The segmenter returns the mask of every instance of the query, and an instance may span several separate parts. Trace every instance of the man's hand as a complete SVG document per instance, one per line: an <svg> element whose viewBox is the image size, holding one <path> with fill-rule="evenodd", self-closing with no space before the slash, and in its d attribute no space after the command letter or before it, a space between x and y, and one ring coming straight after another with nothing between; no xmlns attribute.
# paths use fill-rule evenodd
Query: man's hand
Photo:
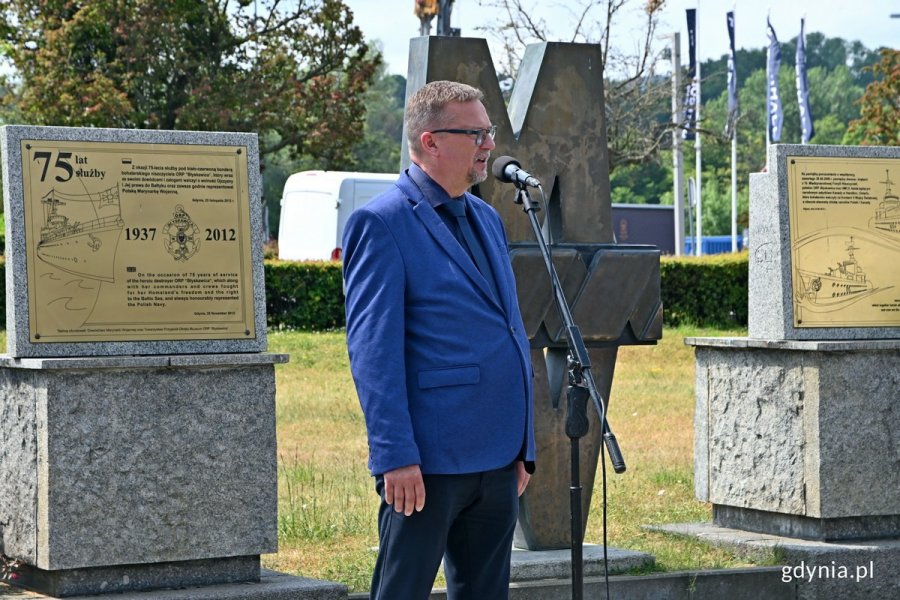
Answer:
<svg viewBox="0 0 900 600"><path fill-rule="evenodd" d="M385 501L392 506L396 512L402 512L407 516L411 516L414 510L418 512L424 508L425 500L425 490L420 465L410 465L383 473L384 483Z"/></svg>
<svg viewBox="0 0 900 600"><path fill-rule="evenodd" d="M518 486L518 496L521 497L525 490L527 486L530 479L530 474L526 471L525 466L523 461L516 461L516 467Z"/></svg>

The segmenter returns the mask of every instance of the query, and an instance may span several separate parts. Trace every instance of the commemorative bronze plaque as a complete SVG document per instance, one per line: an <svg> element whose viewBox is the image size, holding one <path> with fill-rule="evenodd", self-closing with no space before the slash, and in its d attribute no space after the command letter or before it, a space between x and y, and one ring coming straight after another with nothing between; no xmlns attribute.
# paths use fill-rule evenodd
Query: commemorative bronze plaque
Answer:
<svg viewBox="0 0 900 600"><path fill-rule="evenodd" d="M21 139L21 156L28 294L29 338L31 343L221 339L249 339L256 335L251 259L251 236L247 146L161 144Z"/></svg>
<svg viewBox="0 0 900 600"><path fill-rule="evenodd" d="M900 327L900 169L900 160L891 158L872 158L787 156L788 186L795 327Z"/></svg>

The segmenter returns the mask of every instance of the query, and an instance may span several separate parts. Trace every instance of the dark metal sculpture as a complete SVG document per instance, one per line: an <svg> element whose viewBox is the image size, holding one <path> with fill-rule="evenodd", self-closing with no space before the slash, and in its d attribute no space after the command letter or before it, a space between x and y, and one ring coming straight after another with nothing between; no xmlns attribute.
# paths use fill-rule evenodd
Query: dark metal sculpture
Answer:
<svg viewBox="0 0 900 600"><path fill-rule="evenodd" d="M553 248L553 260L575 320L588 347L593 373L600 392L608 400L618 346L628 344L652 344L662 336L662 317L659 281L659 252L656 247L615 244L612 224L600 46L587 44L543 43L527 47L507 113L486 41L474 38L426 37L411 40L406 97L429 81L445 79L467 83L484 90L486 107L498 129L494 155L513 155L550 190L544 220L545 237ZM565 432L565 402L558 401L566 386L566 341L542 258L525 215L513 201L516 189L488 178L475 191L499 211L512 247L511 254L524 321L532 344L532 361L535 373L535 420L539 466L522 500L515 545L533 550L569 547L569 441ZM603 435L596 412L589 405L590 431L581 441L581 482L588 492L592 489ZM586 493L581 504L585 527L592 494ZM615 428L616 412L613 404L607 418ZM628 440L619 438L627 459ZM407 157L405 135L402 156Z"/></svg>

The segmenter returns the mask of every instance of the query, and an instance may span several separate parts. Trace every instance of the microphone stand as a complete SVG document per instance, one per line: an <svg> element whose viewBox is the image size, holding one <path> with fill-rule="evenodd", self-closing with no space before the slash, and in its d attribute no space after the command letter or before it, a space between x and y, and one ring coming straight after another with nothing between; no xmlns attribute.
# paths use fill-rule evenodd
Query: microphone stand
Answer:
<svg viewBox="0 0 900 600"><path fill-rule="evenodd" d="M588 431L587 402L588 396L592 399L602 426L602 436L615 472L620 474L627 469L616 439L609 427L606 417L606 404L600 395L590 369L590 358L579 329L574 321L553 263L549 247L543 236L536 214L540 207L531 198L525 185L519 182L514 182L518 190L515 203L521 205L528 216L543 257L550 280L555 302L565 328L568 347L567 368L568 374L566 434L570 439L571 459L570 493L572 596L573 600L583 600L583 552L582 489L580 478L580 460L579 441Z"/></svg>

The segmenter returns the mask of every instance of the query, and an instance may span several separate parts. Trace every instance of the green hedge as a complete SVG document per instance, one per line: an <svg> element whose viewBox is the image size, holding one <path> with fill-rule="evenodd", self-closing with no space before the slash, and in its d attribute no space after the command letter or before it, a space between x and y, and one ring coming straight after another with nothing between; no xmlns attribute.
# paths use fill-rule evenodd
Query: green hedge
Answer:
<svg viewBox="0 0 900 600"><path fill-rule="evenodd" d="M700 257L663 257L660 264L661 276L661 293L664 309L664 321L666 325L693 324L703 326L723 326L727 327L746 326L748 318L748 253L723 254Z"/></svg>
<svg viewBox="0 0 900 600"><path fill-rule="evenodd" d="M747 325L747 289L748 257L746 253L717 255L705 257L662 257L661 262L661 291L666 325L673 326L689 323L702 326L720 326L731 327ZM303 329L322 329L344 326L344 316L340 262L288 262L266 261L267 316L270 327L283 327Z"/></svg>
<svg viewBox="0 0 900 600"><path fill-rule="evenodd" d="M343 298L341 264L337 262L295 262L266 260L265 267L266 309L268 327L282 329L321 330L342 327L345 321Z"/></svg>
<svg viewBox="0 0 900 600"><path fill-rule="evenodd" d="M748 258L746 253L717 255L699 258L687 257L680 258L666 257L661 258L661 285L665 324L671 326L687 323L709 326L747 326L747 288ZM341 265L337 262L294 262L265 260L266 311L268 327L279 329L323 330L344 326L344 318ZM0 296L0 314L5 314L5 294ZM4 275L5 262L0 261L0 276Z"/></svg>

